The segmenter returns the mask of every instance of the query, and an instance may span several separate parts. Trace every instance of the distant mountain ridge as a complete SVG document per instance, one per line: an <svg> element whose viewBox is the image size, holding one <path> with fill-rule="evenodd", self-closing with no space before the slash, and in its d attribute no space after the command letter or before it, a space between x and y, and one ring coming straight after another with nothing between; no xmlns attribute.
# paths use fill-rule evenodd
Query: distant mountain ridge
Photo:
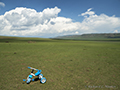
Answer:
<svg viewBox="0 0 120 90"><path fill-rule="evenodd" d="M120 33L95 33L93 34L88 34L76 35L72 35L60 36L54 38L56 39L66 39L79 40L96 40L109 39L120 39Z"/></svg>

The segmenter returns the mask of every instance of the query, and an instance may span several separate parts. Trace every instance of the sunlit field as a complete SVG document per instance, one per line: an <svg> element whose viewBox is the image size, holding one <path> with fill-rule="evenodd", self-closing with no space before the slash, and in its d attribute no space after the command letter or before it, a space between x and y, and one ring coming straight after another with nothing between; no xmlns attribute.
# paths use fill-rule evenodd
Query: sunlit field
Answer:
<svg viewBox="0 0 120 90"><path fill-rule="evenodd" d="M63 40L55 40L49 39L33 38L29 38L7 37L0 37L0 90L87 90L91 89L92 90L119 90L120 88L120 42L118 41L85 41ZM29 83L31 84L26 84L23 80L24 78L25 80L30 73L32 71L26 67L30 66L42 70L42 73L47 80L45 84L41 84L39 80L34 82Z"/></svg>

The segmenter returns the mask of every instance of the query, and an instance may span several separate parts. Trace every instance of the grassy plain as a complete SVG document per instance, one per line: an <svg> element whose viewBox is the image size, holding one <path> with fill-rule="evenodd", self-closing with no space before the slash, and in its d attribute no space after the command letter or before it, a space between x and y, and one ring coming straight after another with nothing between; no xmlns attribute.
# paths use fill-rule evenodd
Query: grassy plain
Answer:
<svg viewBox="0 0 120 90"><path fill-rule="evenodd" d="M0 37L0 90L91 90L120 90L120 42L118 41L85 41L63 40L42 39L38 38L28 38ZM41 69L44 76L46 77L47 81L45 84L40 84L39 81L33 82L29 84L23 83L23 79L27 77L31 70L30 70L26 67L31 66L35 68Z"/></svg>

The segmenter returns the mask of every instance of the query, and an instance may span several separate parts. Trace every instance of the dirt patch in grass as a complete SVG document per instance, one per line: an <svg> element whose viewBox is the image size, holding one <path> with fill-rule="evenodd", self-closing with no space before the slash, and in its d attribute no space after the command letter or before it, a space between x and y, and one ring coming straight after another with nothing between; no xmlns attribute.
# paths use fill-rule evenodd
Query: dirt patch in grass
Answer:
<svg viewBox="0 0 120 90"><path fill-rule="evenodd" d="M36 41L28 41L28 43L36 43Z"/></svg>

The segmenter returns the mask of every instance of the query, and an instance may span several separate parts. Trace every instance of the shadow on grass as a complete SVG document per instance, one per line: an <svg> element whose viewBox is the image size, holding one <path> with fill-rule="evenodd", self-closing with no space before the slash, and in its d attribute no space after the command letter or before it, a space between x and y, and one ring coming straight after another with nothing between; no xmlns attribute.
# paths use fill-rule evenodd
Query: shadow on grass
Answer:
<svg viewBox="0 0 120 90"><path fill-rule="evenodd" d="M32 82L35 82L41 79L37 78L34 78L34 81L32 81L29 83L24 82L21 84L26 84L24 83L29 84Z"/></svg>
<svg viewBox="0 0 120 90"><path fill-rule="evenodd" d="M39 78L35 78L34 81L36 81L41 80Z"/></svg>
<svg viewBox="0 0 120 90"><path fill-rule="evenodd" d="M89 38L83 39L84 38L80 39L66 39L52 38L34 38L20 37L9 37L5 36L7 37L1 36L0 37L0 43L16 43L14 42L18 43L21 42L21 43L25 42L26 43L31 43L44 42L60 42L64 41L62 42L67 41L120 41L120 38L110 39L112 38L108 39L87 39Z"/></svg>
<svg viewBox="0 0 120 90"><path fill-rule="evenodd" d="M24 38L10 37L3 37L5 38L0 38L0 42L3 43L9 43L13 42L11 43L18 42L23 42L30 43L43 42L52 42L56 40L47 39L41 38Z"/></svg>

